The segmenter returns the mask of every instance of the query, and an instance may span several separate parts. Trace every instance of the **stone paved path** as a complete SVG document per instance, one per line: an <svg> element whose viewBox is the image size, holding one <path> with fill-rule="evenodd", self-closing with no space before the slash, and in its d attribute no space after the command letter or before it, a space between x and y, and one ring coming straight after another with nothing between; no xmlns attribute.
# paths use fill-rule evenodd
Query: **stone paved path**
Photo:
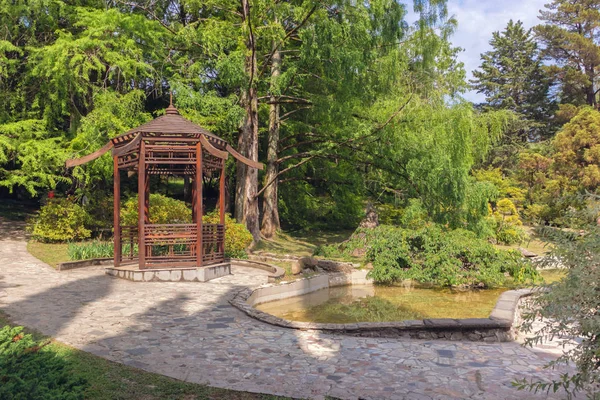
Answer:
<svg viewBox="0 0 600 400"><path fill-rule="evenodd" d="M345 337L277 328L251 319L226 303L239 288L266 282L265 272L252 269L234 268L233 275L206 283L135 283L105 276L101 267L59 273L27 253L24 240L0 237L0 308L11 316L16 323L34 328L63 342L105 358L183 380L232 389L316 399L329 395L345 399L513 399L564 398L564 395L544 395L518 391L510 386L514 378L557 376L541 368L550 356L524 349L515 343L489 344Z"/></svg>

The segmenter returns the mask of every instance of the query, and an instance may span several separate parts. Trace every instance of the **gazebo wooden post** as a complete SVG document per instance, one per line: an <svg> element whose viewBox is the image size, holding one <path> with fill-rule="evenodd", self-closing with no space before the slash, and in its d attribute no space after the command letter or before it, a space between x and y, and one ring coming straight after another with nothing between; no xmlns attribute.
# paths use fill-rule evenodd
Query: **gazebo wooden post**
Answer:
<svg viewBox="0 0 600 400"><path fill-rule="evenodd" d="M114 266L119 268L122 257L121 254L122 249L121 245L120 212L120 173L118 163L118 156L113 156L114 179L114 193L113 210L114 216L113 220L114 226L114 236L113 234L114 242L113 244L114 248Z"/></svg>
<svg viewBox="0 0 600 400"><path fill-rule="evenodd" d="M196 263L197 267L202 267L203 261L203 246L202 241L203 231L202 227L203 207L203 189L202 184L203 180L202 159L202 147L200 142L198 141L196 145L196 163L195 186L195 191L194 204L196 220Z"/></svg>
<svg viewBox="0 0 600 400"><path fill-rule="evenodd" d="M220 223L222 226L223 231L223 235L219 242L218 248L220 253L224 254L224 247L225 225L225 184L226 174L225 176L226 168L226 164L225 159L222 159L222 165L220 177L219 194L219 209Z"/></svg>
<svg viewBox="0 0 600 400"><path fill-rule="evenodd" d="M196 185L195 178L194 180L191 184L191 194L192 214L192 221L194 224L197 222L196 207L196 203L195 205L196 199Z"/></svg>
<svg viewBox="0 0 600 400"><path fill-rule="evenodd" d="M222 160L222 165L220 177L219 198L219 206L220 224L225 225L225 178L226 180L225 171L225 159Z"/></svg>
<svg viewBox="0 0 600 400"><path fill-rule="evenodd" d="M144 270L145 266L146 247L145 244L145 226L146 214L145 209L146 203L145 199L146 195L145 146L143 138L140 143L138 167L138 250L139 268Z"/></svg>

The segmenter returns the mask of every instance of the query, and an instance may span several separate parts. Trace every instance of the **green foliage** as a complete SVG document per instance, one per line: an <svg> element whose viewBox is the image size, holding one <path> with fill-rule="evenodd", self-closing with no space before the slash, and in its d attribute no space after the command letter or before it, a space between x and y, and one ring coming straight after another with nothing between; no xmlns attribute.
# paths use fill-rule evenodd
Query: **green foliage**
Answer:
<svg viewBox="0 0 600 400"><path fill-rule="evenodd" d="M4 326L0 331L0 390L0 398L18 400L22 399L41 400L49 399L62 400L70 400L83 399L87 383L82 377L72 373L65 361L54 353L45 349L46 344L37 342L30 334L23 334L23 327L16 327Z"/></svg>
<svg viewBox="0 0 600 400"><path fill-rule="evenodd" d="M240 258L244 259L248 257L246 251L252 242L253 239L251 234L244 224L237 223L230 215L226 214L225 219L225 256L232 258ZM203 216L203 222L211 224L215 224L220 223L218 212L213 212Z"/></svg>
<svg viewBox="0 0 600 400"><path fill-rule="evenodd" d="M45 121L36 119L27 119L14 122L0 123L0 186L6 187L12 192L15 186L22 187L32 196L37 195L39 190L54 189L59 182L67 183L71 181L59 171L67 158L67 153L64 148L61 137L49 131Z"/></svg>
<svg viewBox="0 0 600 400"><path fill-rule="evenodd" d="M192 223L192 212L185 202L178 200L159 194L150 193L149 202L149 223L154 224L187 223ZM138 195L131 197L122 204L120 217L122 226L137 226L138 222Z"/></svg>
<svg viewBox="0 0 600 400"><path fill-rule="evenodd" d="M499 138L510 115L502 112L482 114L476 113L470 104L459 102L451 106L444 104L442 100L425 102L412 99L406 109L402 123L391 126L381 132L376 141L363 157L377 168L367 177L377 185L369 190L373 192L383 191L393 193L402 192L405 198L419 198L430 220L456 228L461 227L476 230L479 222L488 215L487 203L497 195L497 190L488 183L475 181L470 175L470 170L487 152L493 143ZM376 115L383 110L391 111L391 104L380 103L372 112Z"/></svg>
<svg viewBox="0 0 600 400"><path fill-rule="evenodd" d="M517 114L519 120L511 126L504 140L523 142L530 140L538 140L549 135L544 130L554 110L554 105L549 97L550 79L544 72L542 58L530 30L525 30L521 21L513 22L511 19L503 32L494 32L490 43L492 50L482 54L482 64L478 70L473 71L475 90L486 95L486 106L491 109L499 109L510 110Z"/></svg>
<svg viewBox="0 0 600 400"><path fill-rule="evenodd" d="M417 231L412 231L386 227L375 237L369 248L367 258L373 262L374 270L370 273L376 281L387 283L408 279L444 286L479 286L492 287L506 284L505 272L509 273L518 284L537 277L534 268L522 261L518 254L496 249L486 241L476 238L474 234L460 229L445 232L439 227L432 225Z"/></svg>
<svg viewBox="0 0 600 400"><path fill-rule="evenodd" d="M68 256L70 260L85 260L97 258L112 258L114 255L114 242L105 242L97 240L96 241L77 243L70 243L67 249ZM130 243L124 243L122 250L123 254L130 254ZM137 256L138 250L137 243L134 243L133 254Z"/></svg>
<svg viewBox="0 0 600 400"><path fill-rule="evenodd" d="M492 168L488 169L479 169L473 171L473 175L476 180L482 182L486 181L492 183L498 190L498 198L508 198L518 207L522 207L523 203L525 202L526 190L520 187L519 187L521 183L510 177L505 176L500 168Z"/></svg>
<svg viewBox="0 0 600 400"><path fill-rule="evenodd" d="M334 227L341 229L355 228L364 213L363 197L345 185L335 183L311 185L305 182L291 184L281 187L279 204L281 216L286 226L301 229L330 229Z"/></svg>
<svg viewBox="0 0 600 400"><path fill-rule="evenodd" d="M33 218L28 228L31 232L33 238L45 242L60 242L84 239L90 237L91 231L85 228L86 214L83 208L69 199L58 198L49 199L47 204L41 207L38 215Z"/></svg>
<svg viewBox="0 0 600 400"><path fill-rule="evenodd" d="M86 196L81 199L84 204L84 208L86 212L86 219L85 226L92 231L93 235L99 234L101 236L106 236L103 234L112 232L113 224L113 210L114 212L113 196L101 192L90 196ZM87 200L84 203L83 200Z"/></svg>
<svg viewBox="0 0 600 400"><path fill-rule="evenodd" d="M561 375L561 379L554 381L523 380L518 382L517 386L534 390L556 391L561 388L571 393L582 390L587 392L591 398L597 398L600 379L600 371L598 367L600 360L600 320L598 316L599 305L600 261L600 229L594 220L599 214L596 208L592 219L585 228L585 232L583 236L547 228L541 230L540 234L557 245L548 260L559 260L567 269L567 275L561 280L547 286L549 290L538 292L532 299L530 312L524 315L523 330L534 334L525 340L526 345L542 344L548 337L559 337L575 339L574 347L566 347L564 353L557 359L547 365L552 368L565 364L576 366L576 372L571 372Z"/></svg>
<svg viewBox="0 0 600 400"><path fill-rule="evenodd" d="M350 240L339 246L327 246L320 249L318 254L325 256L338 255L350 255L355 248L367 248L366 260L373 263L373 270L369 273L375 281L388 284L406 279L410 279L423 283L430 283L442 286L495 287L514 283L521 284L538 280L539 276L532 265L521 257L518 252L499 250L484 240L478 239L474 233L462 229L448 230L434 224L429 224L419 229L408 229L382 225L374 229L360 229L355 232ZM505 274L509 275L512 279L507 279Z"/></svg>
<svg viewBox="0 0 600 400"><path fill-rule="evenodd" d="M382 322L421 319L426 318L423 314L415 310L395 304L389 300L378 296L365 296L367 297L356 299L349 304L335 300L330 300L324 304L321 304L307 309L306 313L311 316L310 322L325 323L345 323L368 322Z"/></svg>
<svg viewBox="0 0 600 400"><path fill-rule="evenodd" d="M598 68L599 60L599 49L597 38L600 32L600 1L596 0L583 1L579 0L553 0L545 5L546 10L541 10L539 18L545 23L534 28L538 40L544 49L543 56L547 59L555 61L556 65L551 66L551 70L562 89L559 95L561 102L578 105L587 104L591 106L596 105L596 82L600 72Z"/></svg>
<svg viewBox="0 0 600 400"><path fill-rule="evenodd" d="M151 116L144 108L145 94L140 90L133 90L125 94L103 90L95 93L93 97L94 108L88 114L81 118L76 134L69 145L70 156L74 158L88 154L104 146L108 140L150 120ZM77 194L86 194L91 198L96 196L98 187L102 188L104 182L112 180L113 170L113 161L109 153L95 161L73 168L73 175L84 188L79 189Z"/></svg>
<svg viewBox="0 0 600 400"><path fill-rule="evenodd" d="M513 244L520 243L526 239L526 234L520 227L522 223L515 205L510 199L506 198L497 201L493 215L496 225L496 238L498 242L509 245Z"/></svg>
<svg viewBox="0 0 600 400"><path fill-rule="evenodd" d="M582 188L594 191L600 189L600 112L589 107L585 107L579 111L575 117L560 130L553 142L556 152L553 157L554 161L554 171L565 180L565 185L570 186L570 191L576 191Z"/></svg>

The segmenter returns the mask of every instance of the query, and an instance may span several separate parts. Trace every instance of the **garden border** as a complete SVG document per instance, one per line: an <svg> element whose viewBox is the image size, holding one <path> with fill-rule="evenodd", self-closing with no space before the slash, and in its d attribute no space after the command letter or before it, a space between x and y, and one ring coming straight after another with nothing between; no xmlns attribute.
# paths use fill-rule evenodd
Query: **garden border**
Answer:
<svg viewBox="0 0 600 400"><path fill-rule="evenodd" d="M71 261L58 263L57 268L58 271L62 271L93 266L106 265L113 265L113 257L110 258L97 258L82 260Z"/></svg>
<svg viewBox="0 0 600 400"><path fill-rule="evenodd" d="M509 290L501 294L489 318L411 320L390 322L369 322L346 324L312 323L286 320L258 310L253 306L265 302L293 297L330 287L341 286L352 284L374 284L366 276L368 271L358 270L348 274L342 273L324 274L277 284L268 284L252 289L248 288L240 290L229 303L251 317L274 326L302 330L313 330L329 333L366 337L411 338L421 339L464 340L490 342L503 342L515 340L516 333L514 325L519 298L535 293L532 289Z"/></svg>
<svg viewBox="0 0 600 400"><path fill-rule="evenodd" d="M283 268L270 264L258 261L233 258L229 260L232 264L252 268L264 270L271 273L268 277L268 282L274 282L278 279L282 278L285 274L285 270ZM57 271L63 271L94 266L107 265L114 265L114 261L113 258L95 258L92 259L72 261L59 263L57 266Z"/></svg>

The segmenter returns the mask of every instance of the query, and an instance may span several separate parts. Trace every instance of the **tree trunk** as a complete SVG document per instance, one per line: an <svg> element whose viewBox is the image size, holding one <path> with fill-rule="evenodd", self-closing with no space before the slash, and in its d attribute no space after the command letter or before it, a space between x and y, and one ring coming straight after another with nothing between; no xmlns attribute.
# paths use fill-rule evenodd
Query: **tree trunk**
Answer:
<svg viewBox="0 0 600 400"><path fill-rule="evenodd" d="M236 178L235 197L234 208L235 206L234 214L235 218L238 223L242 223L244 216L244 190L246 170L246 165L238 161L236 163ZM246 117L240 130L238 141L238 151L242 154L247 154L246 147L246 121L247 117ZM246 93L243 92L240 101L241 106L246 110L246 103L248 102Z"/></svg>
<svg viewBox="0 0 600 400"><path fill-rule="evenodd" d="M245 70L249 79L248 84L242 96L242 104L246 113L241 129L239 142L241 153L251 160L258 161L258 99L255 81L257 69L256 50L256 45L251 25L249 0L241 0L243 21L247 27ZM258 170L254 168L240 168L241 163L237 162L238 176L236 191L236 219L241 215L241 222L245 224L252 235L256 244L260 239L260 232L258 199L256 195L258 190Z"/></svg>
<svg viewBox="0 0 600 400"><path fill-rule="evenodd" d="M585 72L590 82L587 87L586 90L586 100L587 104L596 108L596 101L594 81L595 75L595 67L596 66L592 65L590 67L586 68Z"/></svg>
<svg viewBox="0 0 600 400"><path fill-rule="evenodd" d="M268 139L267 162L265 184L274 181L264 190L263 212L263 216L261 228L261 232L264 237L269 238L273 237L280 228L280 223L278 209L278 180L275 178L278 172L278 151L280 128L280 105L277 101L277 97L273 93L273 87L271 91L270 102ZM278 48L275 48L272 56L271 75L271 84L275 84L281 73L281 54Z"/></svg>

